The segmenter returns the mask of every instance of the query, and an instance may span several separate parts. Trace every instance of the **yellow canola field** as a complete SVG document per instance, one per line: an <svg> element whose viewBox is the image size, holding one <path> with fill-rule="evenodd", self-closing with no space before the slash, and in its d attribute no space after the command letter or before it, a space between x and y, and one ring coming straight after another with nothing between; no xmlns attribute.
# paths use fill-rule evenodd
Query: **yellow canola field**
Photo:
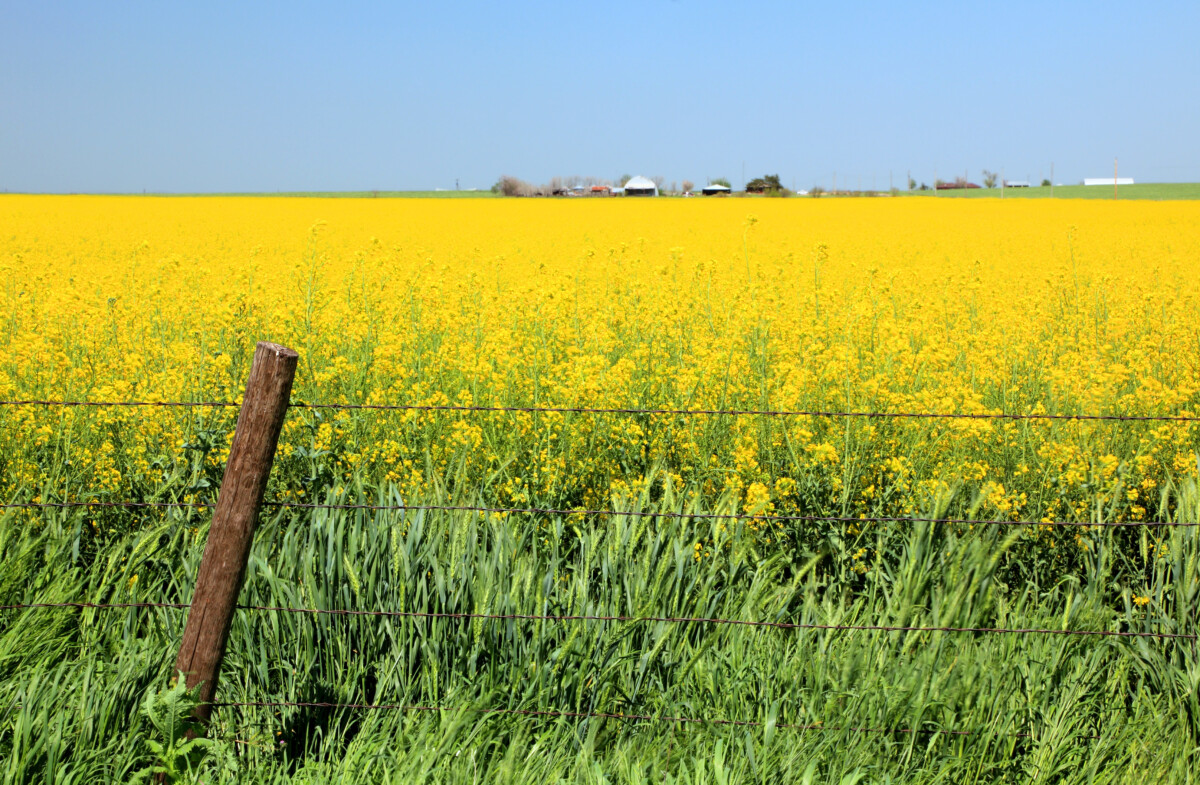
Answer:
<svg viewBox="0 0 1200 785"><path fill-rule="evenodd" d="M424 200L2 196L0 200L0 399L234 401L240 393L256 339L278 340L302 353L294 399L310 402L971 413L1200 414L1200 203L894 199ZM946 514L1037 520L1138 520L1171 514L1173 489L1197 472L1197 429L1189 423L516 413L291 411L272 493L323 499L354 488L412 499L434 495L499 505L604 507L667 485L699 507L763 513L848 516ZM0 406L0 481L5 499L203 499L213 495L236 412L218 409L57 409Z"/></svg>

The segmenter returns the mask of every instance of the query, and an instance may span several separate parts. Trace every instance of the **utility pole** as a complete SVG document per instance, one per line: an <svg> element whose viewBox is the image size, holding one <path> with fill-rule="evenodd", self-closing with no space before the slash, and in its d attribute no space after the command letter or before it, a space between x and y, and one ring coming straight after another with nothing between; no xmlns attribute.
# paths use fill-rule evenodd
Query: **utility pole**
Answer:
<svg viewBox="0 0 1200 785"><path fill-rule="evenodd" d="M836 171L834 171L833 174L833 194L835 195L837 194L836 179Z"/></svg>
<svg viewBox="0 0 1200 785"><path fill-rule="evenodd" d="M1118 200L1118 159L1114 156L1114 200Z"/></svg>
<svg viewBox="0 0 1200 785"><path fill-rule="evenodd" d="M1052 161L1051 166L1050 189L1051 187L1050 193L1050 197L1053 198L1054 194L1054 164Z"/></svg>
<svg viewBox="0 0 1200 785"><path fill-rule="evenodd" d="M1002 166L1001 177L1001 198L1004 199L1005 183L1005 176L1004 169Z"/></svg>

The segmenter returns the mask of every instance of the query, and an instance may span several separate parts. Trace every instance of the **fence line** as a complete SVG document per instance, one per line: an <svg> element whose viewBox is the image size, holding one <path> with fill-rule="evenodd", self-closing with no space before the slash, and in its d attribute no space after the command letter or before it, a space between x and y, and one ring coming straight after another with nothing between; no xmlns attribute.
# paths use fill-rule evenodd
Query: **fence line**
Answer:
<svg viewBox="0 0 1200 785"><path fill-rule="evenodd" d="M602 712L586 712L465 707L456 708L450 707L396 704L372 704L348 703L264 701L260 702L217 702L211 705L217 708L223 707L304 708L417 711L422 712L454 712L463 711L490 714L501 714L585 719L594 718L643 721L761 727L766 724L761 721ZM829 726L822 723L800 724L778 723L775 727L780 729L805 730L842 731L889 734L919 734L969 736L976 734L972 731L935 729L889 728L854 726ZM1015 737L1032 738L1033 734L1025 732L1013 732L1004 735ZM1099 736L1083 736L1082 738L1099 739Z"/></svg>
<svg viewBox="0 0 1200 785"><path fill-rule="evenodd" d="M183 408L196 407L240 407L238 402L185 402L163 401L74 401L52 400L6 400L0 402L0 406L87 407L179 407Z"/></svg>
<svg viewBox="0 0 1200 785"><path fill-rule="evenodd" d="M577 622L668 623L725 625L795 630L967 633L988 634L1056 635L1197 640L1196 634L1098 630L1060 630L1045 628L1024 628L862 625L845 625L741 620L712 617L685 617L651 616L507 614L432 612L305 608L238 604L237 608L242 610L299 614L370 617ZM167 603L106 603L62 602L58 603L32 603L0 606L0 610L48 608L116 609L131 608L163 608L182 609L191 608L189 604Z"/></svg>
<svg viewBox="0 0 1200 785"><path fill-rule="evenodd" d="M97 609L157 608L184 609L191 608L190 604L176 603L148 602L113 603L71 602L44 603L30 603L7 605L0 605L0 610L62 608Z"/></svg>
<svg viewBox="0 0 1200 785"><path fill-rule="evenodd" d="M292 502L264 502L263 506L308 509L341 509L462 511L503 514L602 515L613 516L775 521L865 523L928 523L1015 526L1105 527L1111 528L1160 526L1177 527L1198 527L1200 522L1149 521L1095 523L1067 521L1046 521L909 517L869 516L865 517L808 515L789 515L734 513L696 513L655 511L626 511L602 509L513 508L447 505L396 505L328 504Z"/></svg>
<svg viewBox="0 0 1200 785"><path fill-rule="evenodd" d="M743 520L854 523L919 523L1012 526L1035 526L1097 528L1200 527L1200 522L1178 521L1137 521L1113 522L1050 521L874 516L861 517L843 516L756 514L744 513L696 513L661 511L624 511L612 509L519 508L490 507L463 505L406 505L334 504L268 501L261 506L274 508L297 509L394 511L456 511L501 514L616 516L660 518L686 518L704 520ZM216 503L204 502L133 502L78 501L74 502L42 502L0 503L0 509L135 508L181 508L212 509Z"/></svg>
<svg viewBox="0 0 1200 785"><path fill-rule="evenodd" d="M560 413L699 416L753 416L887 419L949 419L1150 422L1200 422L1200 415L1106 415L1027 413L987 413L844 411L802 410L622 408L553 406L539 407L468 405L351 404L291 402L288 408L326 409L339 410L483 412L504 413ZM32 400L0 401L0 406L125 407L240 407L238 402L83 401Z"/></svg>
<svg viewBox="0 0 1200 785"><path fill-rule="evenodd" d="M247 382L245 401L90 401L2 400L0 406L239 408L238 422L218 505L207 502L117 501L33 502L0 504L0 509L73 508L187 508L216 510L191 603L141 602L105 603L81 602L30 603L0 606L0 610L63 608L90 609L174 608L189 611L175 669L187 674L187 687L203 687L196 716L204 723L212 707L277 707L444 712L453 711L582 719L594 718L757 727L766 723L750 720L555 710L462 708L392 704L296 702L217 702L214 692L228 637L230 617L235 610L335 616L512 620L519 621L649 623L737 625L759 628L853 631L1092 636L1196 640L1198 635L1185 633L985 627L959 627L813 624L697 617L454 613L321 609L237 604L253 532L287 409L559 414L612 414L646 416L732 416L1009 421L1199 422L1200 417L1187 413L1172 415L964 413L725 409L619 408L556 406L420 405L289 402L297 355L292 349L260 341ZM481 513L621 516L742 520L926 523L1037 526L1200 526L1200 522L1133 522L1091 523L883 517L862 518L804 515L767 515L430 505L323 504L276 500L266 505L278 509L442 510ZM975 731L845 726L781 724L776 727L789 729L967 736ZM1032 737L1032 733L1007 733L1011 736Z"/></svg>

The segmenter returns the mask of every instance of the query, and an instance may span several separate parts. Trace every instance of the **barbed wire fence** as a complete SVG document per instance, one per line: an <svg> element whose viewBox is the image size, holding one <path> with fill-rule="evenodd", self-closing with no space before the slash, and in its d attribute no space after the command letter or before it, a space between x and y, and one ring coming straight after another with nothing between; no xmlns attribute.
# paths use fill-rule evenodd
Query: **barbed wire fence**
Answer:
<svg viewBox="0 0 1200 785"><path fill-rule="evenodd" d="M1200 417L1189 412L1157 415L964 412L917 412L468 405L362 404L289 401L297 354L282 346L259 342L242 402L229 401L71 400L0 400L0 407L177 408L237 408L239 417L217 501L176 502L87 500L0 503L0 509L77 509L81 508L213 510L213 519L191 602L34 602L0 605L0 611L161 609L189 611L175 670L186 673L188 689L200 686L199 719L207 721L213 708L311 708L366 711L459 712L575 719L601 719L724 726L762 726L762 721L627 713L366 703L283 701L225 702L215 700L215 686L227 641L231 617L235 611L380 618L424 618L523 622L722 625L785 630L992 635L1041 635L1198 641L1195 632L991 627L907 626L865 624L828 624L686 616L419 612L370 609L335 609L239 604L237 598L260 508L311 510L438 511L496 515L599 516L673 519L905 524L916 523L981 526L1113 528L1200 527L1200 521L1117 521L1017 520L929 517L793 515L458 505L315 503L263 499L286 409L607 415L811 417L815 418L1028 421L1200 422ZM972 736L976 731L780 723L776 728L809 731ZM1004 736L1034 738L1032 732L1007 732Z"/></svg>
<svg viewBox="0 0 1200 785"><path fill-rule="evenodd" d="M291 401L288 408L346 410L500 413L558 413L693 416L749 416L887 419L939 419L1156 422L1200 422L1200 416L1184 413L1172 415L1076 414L1042 413L940 412L894 412L872 411L641 408L541 406L376 404L336 403L318 403ZM81 407L99 407L239 408L242 404L229 401L178 402L174 401L78 401L29 399L25 400L0 400L0 406Z"/></svg>

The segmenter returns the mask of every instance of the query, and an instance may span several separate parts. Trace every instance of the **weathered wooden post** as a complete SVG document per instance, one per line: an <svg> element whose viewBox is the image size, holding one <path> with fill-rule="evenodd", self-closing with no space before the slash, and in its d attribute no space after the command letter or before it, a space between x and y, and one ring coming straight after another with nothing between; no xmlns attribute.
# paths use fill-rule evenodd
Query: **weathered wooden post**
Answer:
<svg viewBox="0 0 1200 785"><path fill-rule="evenodd" d="M296 351L273 343L259 341L257 345L197 579L175 668L185 674L189 690L200 684L197 718L207 723L217 687L220 668L239 592L243 581L257 519L289 401L298 358Z"/></svg>

